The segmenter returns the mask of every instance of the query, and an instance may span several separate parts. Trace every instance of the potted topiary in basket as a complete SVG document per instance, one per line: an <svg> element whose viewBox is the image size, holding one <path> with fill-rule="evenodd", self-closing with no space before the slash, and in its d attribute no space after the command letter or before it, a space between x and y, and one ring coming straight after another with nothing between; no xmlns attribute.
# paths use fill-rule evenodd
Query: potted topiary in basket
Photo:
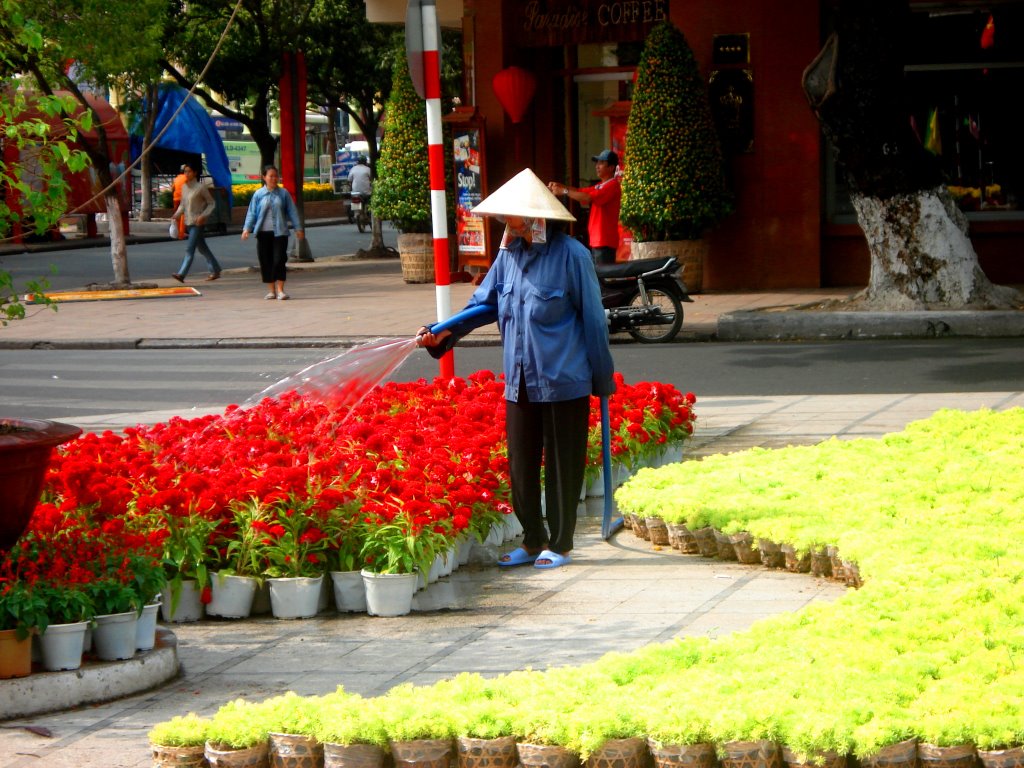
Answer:
<svg viewBox="0 0 1024 768"><path fill-rule="evenodd" d="M620 221L633 232L632 259L677 255L684 267L683 277L691 292L701 292L703 280L703 256L706 251L705 231L732 211L731 195L727 187L723 156L709 106L706 88L689 45L680 30L667 21L655 27L646 42L640 61L627 128L628 158L623 176Z"/></svg>
<svg viewBox="0 0 1024 768"><path fill-rule="evenodd" d="M405 55L401 52L395 56L392 92L385 111L387 119L371 202L373 215L382 220L391 221L400 231L398 246L404 281L410 283L427 283L435 281L434 268L430 175L425 104L414 89ZM451 145L447 138L443 141L446 177L453 166ZM451 189L446 195L448 213L453 212Z"/></svg>

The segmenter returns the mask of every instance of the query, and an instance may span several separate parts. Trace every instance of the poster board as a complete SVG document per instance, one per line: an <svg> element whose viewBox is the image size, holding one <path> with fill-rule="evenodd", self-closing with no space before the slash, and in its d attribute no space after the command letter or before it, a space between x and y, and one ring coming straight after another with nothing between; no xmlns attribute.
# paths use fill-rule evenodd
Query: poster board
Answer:
<svg viewBox="0 0 1024 768"><path fill-rule="evenodd" d="M483 121L472 107L459 109L443 118L452 126L454 173L456 184L456 245L459 270L469 267L488 269L491 263L488 227L483 217L471 213L471 209L479 203L487 194L484 169L485 145Z"/></svg>

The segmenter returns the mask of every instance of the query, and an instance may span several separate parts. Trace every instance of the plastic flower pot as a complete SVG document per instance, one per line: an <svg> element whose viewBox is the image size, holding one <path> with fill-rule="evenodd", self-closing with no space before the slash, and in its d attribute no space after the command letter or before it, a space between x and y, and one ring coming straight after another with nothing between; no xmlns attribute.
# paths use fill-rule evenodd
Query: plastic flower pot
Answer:
<svg viewBox="0 0 1024 768"><path fill-rule="evenodd" d="M310 618L318 614L323 576L316 577L280 577L267 579L269 585L272 614L275 618L283 619Z"/></svg>
<svg viewBox="0 0 1024 768"><path fill-rule="evenodd" d="M162 592L162 606L161 613L164 621L174 623L182 623L198 621L203 617L204 609L201 599L201 592L195 580L182 580L181 584L180 593L174 600L176 590L173 584L169 584Z"/></svg>
<svg viewBox="0 0 1024 768"><path fill-rule="evenodd" d="M94 617L94 623L93 641L96 657L103 661L127 660L134 657L136 650L136 635L138 619L137 611L129 611L123 613L99 615Z"/></svg>
<svg viewBox="0 0 1024 768"><path fill-rule="evenodd" d="M330 573L332 582L336 609L341 613L352 612L356 613L365 612L367 608L366 601L366 591L360 571L334 571Z"/></svg>
<svg viewBox="0 0 1024 768"><path fill-rule="evenodd" d="M361 573L366 591L367 611L370 616L391 617L406 615L411 612L412 601L420 574L379 574L364 570Z"/></svg>
<svg viewBox="0 0 1024 768"><path fill-rule="evenodd" d="M16 635L16 630L10 630L0 630L0 679L7 679L28 676L31 672L31 665L32 647L31 636L19 640Z"/></svg>
<svg viewBox="0 0 1024 768"><path fill-rule="evenodd" d="M161 601L156 601L143 607L142 611L138 618L136 629L136 650L143 651L151 650L155 645L157 618L161 605Z"/></svg>
<svg viewBox="0 0 1024 768"><path fill-rule="evenodd" d="M206 614L214 616L219 616L225 618L245 618L250 615L259 580L254 577L215 573L211 579L211 601L206 607Z"/></svg>
<svg viewBox="0 0 1024 768"><path fill-rule="evenodd" d="M83 621L74 623L58 624L50 624L45 631L38 637L42 653L42 661L44 669L48 671L54 671L75 670L80 668L84 651L85 632L88 627L88 622Z"/></svg>

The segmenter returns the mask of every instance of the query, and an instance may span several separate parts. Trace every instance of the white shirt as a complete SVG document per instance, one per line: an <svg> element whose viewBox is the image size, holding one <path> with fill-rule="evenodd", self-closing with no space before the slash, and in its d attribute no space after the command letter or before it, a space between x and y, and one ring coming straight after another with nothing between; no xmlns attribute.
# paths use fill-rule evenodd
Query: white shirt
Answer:
<svg viewBox="0 0 1024 768"><path fill-rule="evenodd" d="M369 195L372 190L372 172L368 165L360 164L356 164L350 171L348 175L348 179L351 183L351 189L352 193L363 195Z"/></svg>

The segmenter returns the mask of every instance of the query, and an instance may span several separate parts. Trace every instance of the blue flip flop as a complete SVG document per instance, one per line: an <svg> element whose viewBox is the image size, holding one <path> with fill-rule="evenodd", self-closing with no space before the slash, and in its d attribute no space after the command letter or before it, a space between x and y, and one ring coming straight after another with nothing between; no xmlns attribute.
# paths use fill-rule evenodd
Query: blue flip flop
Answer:
<svg viewBox="0 0 1024 768"><path fill-rule="evenodd" d="M547 560L550 562L542 564L538 562L534 562L534 567L538 569L551 569L560 567L569 564L572 558L568 555L561 555L549 550L543 550L534 560Z"/></svg>
<svg viewBox="0 0 1024 768"><path fill-rule="evenodd" d="M531 554L521 547L519 547L502 556L498 561L498 565L502 567L511 567L532 564L541 555L535 555Z"/></svg>

